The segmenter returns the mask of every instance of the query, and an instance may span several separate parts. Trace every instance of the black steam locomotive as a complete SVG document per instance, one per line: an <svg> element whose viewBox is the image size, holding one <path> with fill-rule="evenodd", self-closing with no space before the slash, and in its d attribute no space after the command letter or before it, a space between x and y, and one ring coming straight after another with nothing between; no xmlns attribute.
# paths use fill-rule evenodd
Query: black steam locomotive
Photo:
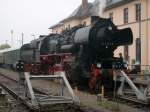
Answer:
<svg viewBox="0 0 150 112"><path fill-rule="evenodd" d="M62 70L66 71L67 76L70 81L74 82L83 83L90 86L90 88L94 88L94 87L97 83L98 80L101 76L103 70L114 69L121 69L125 68L124 64L120 58L114 57L114 52L117 48L119 46L130 45L133 41L133 37L132 32L130 28L121 29L121 30L116 27L112 22L110 19L105 19L97 17L92 17L92 23L90 26L86 26L80 25L64 31L60 34L52 34L45 36L43 36L38 39L32 41L31 43L23 45L20 50L21 58L21 59L25 64L25 70L28 71L32 72L34 74L39 74L37 73L44 74L53 74L57 71Z"/></svg>

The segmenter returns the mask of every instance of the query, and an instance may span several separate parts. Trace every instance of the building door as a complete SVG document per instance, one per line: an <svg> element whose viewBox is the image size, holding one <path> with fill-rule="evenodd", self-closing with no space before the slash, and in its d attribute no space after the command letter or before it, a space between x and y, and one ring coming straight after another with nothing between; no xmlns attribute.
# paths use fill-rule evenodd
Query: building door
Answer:
<svg viewBox="0 0 150 112"><path fill-rule="evenodd" d="M141 38L136 38L136 61L140 63L141 65Z"/></svg>

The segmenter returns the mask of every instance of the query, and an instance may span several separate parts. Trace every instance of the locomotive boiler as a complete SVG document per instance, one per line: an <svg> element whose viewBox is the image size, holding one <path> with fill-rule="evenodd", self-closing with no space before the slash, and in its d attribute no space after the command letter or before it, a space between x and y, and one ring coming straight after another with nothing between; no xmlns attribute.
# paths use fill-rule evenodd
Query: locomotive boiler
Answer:
<svg viewBox="0 0 150 112"><path fill-rule="evenodd" d="M25 66L25 70L28 71L32 72L34 74L44 73L45 74L54 74L55 71L64 70L66 71L67 76L69 80L73 82L77 82L79 84L83 83L90 86L90 88L94 88L101 74L101 70L110 69L121 69L125 68L124 63L122 63L120 59L116 57L114 57L114 52L117 48L119 46L130 45L133 41L133 37L132 32L130 28L119 29L114 25L110 19L105 19L97 17L92 17L91 22L92 20L92 24L88 26L84 26L82 25L76 26L70 29L67 29L60 34L52 34L45 36L43 36L38 39L31 41L31 43L23 45L20 50L21 54L21 58L23 62L24 60Z"/></svg>

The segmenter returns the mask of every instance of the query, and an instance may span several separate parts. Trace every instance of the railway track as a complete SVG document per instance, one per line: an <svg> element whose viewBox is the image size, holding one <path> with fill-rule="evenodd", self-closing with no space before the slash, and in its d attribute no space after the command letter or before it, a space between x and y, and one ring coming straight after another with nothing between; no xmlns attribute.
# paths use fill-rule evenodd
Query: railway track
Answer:
<svg viewBox="0 0 150 112"><path fill-rule="evenodd" d="M139 109L143 112L150 112L150 106L149 108L150 105L146 103L144 103L137 101L136 103L136 100L133 100L129 98L117 98L114 100L112 100L120 104L125 104L129 106L134 108Z"/></svg>
<svg viewBox="0 0 150 112"><path fill-rule="evenodd" d="M25 99L24 95L25 91L21 91L21 93L18 92L20 92L18 88L18 81L7 76L1 73L0 74L0 84L6 92L7 91L10 95L11 96L12 96L17 103L18 104L19 101L19 105L19 106L23 111L21 112L28 112L32 111L33 112L33 111L38 112L50 112L48 111L57 112L94 112L95 110L96 109L85 107L87 106L76 104L64 104L54 105L42 107L38 109L38 110L32 107L28 104L28 99L30 99L30 97L26 97ZM39 90L34 88L34 89L36 92L37 93L47 94L44 92ZM24 86L22 83L20 86ZM96 111L99 112L101 111ZM18 105L16 105L17 107Z"/></svg>
<svg viewBox="0 0 150 112"><path fill-rule="evenodd" d="M5 76L5 75L0 74L0 85L6 92L9 97L9 99L11 102L12 100L11 105L13 105L13 109L11 109L17 112L18 110L18 112L21 111L25 112L29 112L29 110L30 110L28 106L26 105L25 104L24 100L19 96L17 94L17 90L18 84L17 86L17 81L14 80L10 78Z"/></svg>
<svg viewBox="0 0 150 112"><path fill-rule="evenodd" d="M53 105L48 107L40 108L42 109L37 111L45 112L50 110L51 107L51 111L53 112L57 111L56 112L58 111L61 112L65 111L63 112L90 112L94 111L95 112L95 111L95 109L86 107L87 106L74 104L73 105L67 104L62 104L58 105ZM150 105L144 104L140 103L142 102L129 101L129 99L118 98L111 101L122 104L125 104L135 108L146 110L145 112L149 112L150 111L146 111L150 109L149 108L148 106ZM16 79L12 79L11 76L8 76L4 74L0 74L0 83L4 84L5 87L5 84L8 88L9 89L16 91L15 92L15 93L17 92L18 82ZM30 107L27 107L29 106L25 104L27 103L22 103L27 101L25 101L20 102L25 105L21 105L27 109L27 112L29 112L30 109L31 111ZM38 93L47 94L46 91L42 91L39 89L34 88L34 90ZM6 82L16 83L14 84L17 85L13 87L17 88L15 90L13 89L11 89L13 84L10 84ZM15 99L18 99L17 96L18 98L17 94L16 94ZM101 111L96 111L96 112L100 112ZM12 86L9 86L10 85Z"/></svg>
<svg viewBox="0 0 150 112"><path fill-rule="evenodd" d="M0 102L1 102L0 105L0 112L30 112L30 109L28 108L24 105L19 102L18 101L17 99L5 90L4 90L5 89L1 87L3 90L3 92L4 93L0 94L1 101Z"/></svg>
<svg viewBox="0 0 150 112"><path fill-rule="evenodd" d="M131 107L142 110L142 112L150 112L150 106L149 108L150 104L149 102L148 102L137 100L135 96L119 96L115 95L115 96L109 98L109 100L115 102L115 103L124 105L124 104Z"/></svg>
<svg viewBox="0 0 150 112"><path fill-rule="evenodd" d="M150 109L149 107L150 105L147 103L140 101L137 100L132 98L126 97L120 97L118 96L114 98L111 100L117 103L124 104L126 104L132 107L139 108L145 108Z"/></svg>

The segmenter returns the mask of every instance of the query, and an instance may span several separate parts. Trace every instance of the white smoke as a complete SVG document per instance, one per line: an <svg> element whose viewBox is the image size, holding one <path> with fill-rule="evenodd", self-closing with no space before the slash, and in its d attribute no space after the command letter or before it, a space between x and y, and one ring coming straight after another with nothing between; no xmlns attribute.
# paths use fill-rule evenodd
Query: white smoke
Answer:
<svg viewBox="0 0 150 112"><path fill-rule="evenodd" d="M95 12L96 12L98 16L102 17L103 15L104 10L106 6L107 1L105 0L95 0L96 7Z"/></svg>
<svg viewBox="0 0 150 112"><path fill-rule="evenodd" d="M106 6L106 0L99 0L99 13L100 15L98 16L102 16L105 8Z"/></svg>

